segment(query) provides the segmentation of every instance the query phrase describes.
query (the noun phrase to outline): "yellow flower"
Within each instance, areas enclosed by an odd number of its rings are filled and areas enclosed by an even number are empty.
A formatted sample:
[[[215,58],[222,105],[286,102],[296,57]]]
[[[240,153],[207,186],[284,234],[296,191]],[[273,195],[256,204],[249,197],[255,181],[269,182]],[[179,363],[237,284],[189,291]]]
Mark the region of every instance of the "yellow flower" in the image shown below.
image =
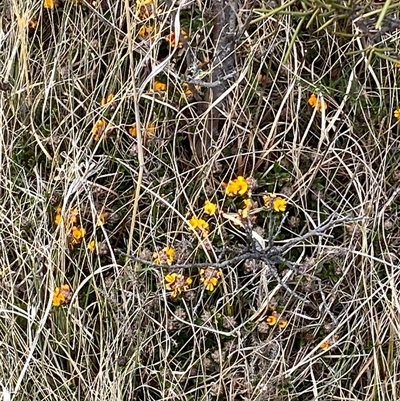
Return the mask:
[[[205,237],[207,236],[209,229],[209,225],[205,220],[201,219],[199,219],[195,216],[193,216],[188,222],[191,227],[193,230],[197,230]]]
[[[167,259],[167,263],[168,265],[172,265],[175,259],[175,249],[171,247],[165,247],[163,250],[164,254],[165,254]]]
[[[97,221],[96,225],[99,227],[104,225],[106,222],[106,214],[104,213],[100,213],[97,217]]]
[[[53,9],[55,6],[54,0],[44,0],[43,7],[47,9]]]
[[[286,210],[287,202],[287,201],[280,197],[276,197],[273,202],[273,207],[276,212],[283,212]]]
[[[138,35],[144,38],[148,37],[154,31],[154,27],[149,25],[145,25],[141,27],[138,32]]]
[[[193,95],[193,93],[188,83],[184,82],[182,85],[183,91],[183,93],[181,93],[181,97],[191,98]],[[194,85],[194,86],[198,93],[201,89],[200,86],[196,85]]]
[[[74,226],[78,222],[79,214],[78,210],[76,208],[72,208],[68,210],[68,213],[66,217],[65,224],[66,228],[69,229]],[[56,213],[55,220],[54,220],[56,225],[59,225],[63,220],[62,213],[61,215],[62,209],[63,208],[59,207],[58,206]]]
[[[198,223],[199,219],[195,216],[194,216],[189,220],[188,221],[188,222],[192,229],[196,229],[198,227]]]
[[[56,213],[54,221],[56,225],[59,225],[61,222],[62,221],[62,217],[61,212],[56,211],[58,212]],[[60,207],[59,209],[61,209]]]
[[[223,184],[223,188],[224,186],[225,188],[226,195],[230,196],[243,195],[248,191],[248,184],[244,177],[239,175],[236,179],[232,180],[227,184]]]
[[[223,274],[221,269],[217,269],[210,267],[208,267],[204,269],[200,269],[200,280],[208,291],[213,291],[214,289],[217,285],[220,279],[222,278]]]
[[[153,263],[156,264],[167,264],[170,266],[172,265],[175,259],[175,249],[171,247],[164,247],[161,251],[157,251],[153,253]]]
[[[165,91],[167,89],[167,85],[164,83],[157,81],[155,81],[153,85],[154,92],[155,91]]]
[[[205,213],[209,215],[214,215],[217,209],[217,205],[207,200],[206,200],[204,204],[204,213]]]
[[[268,325],[273,326],[277,323],[277,317],[272,315],[267,317],[266,322]]]
[[[185,277],[184,275],[176,273],[170,273],[165,276],[166,286],[165,286],[167,291],[171,291],[170,297],[174,298],[178,296],[183,292],[185,292],[189,290],[190,285],[191,285],[193,280],[189,277]]]
[[[279,320],[278,324],[281,329],[283,329],[287,327],[288,323],[288,321],[286,320]]]
[[[264,203],[264,205],[268,208],[270,208],[272,202],[272,206],[275,212],[282,212],[286,211],[286,209],[288,202],[284,199],[274,194],[271,194],[263,197]]]
[[[141,19],[146,19],[151,17],[154,16],[157,6],[157,1],[155,0],[137,0],[136,4],[136,8],[138,15]]]
[[[320,112],[327,109],[327,105],[325,101],[323,99],[322,101],[318,100],[316,95],[313,92],[310,97],[308,101],[308,104],[312,106],[314,109],[314,107]]]
[[[53,300],[52,302],[53,306],[60,306],[60,305],[68,303],[71,299],[72,297],[72,293],[70,289],[69,285],[65,284],[60,287],[55,288],[54,292],[53,293]]]
[[[238,210],[239,215],[243,218],[247,218],[249,215],[249,213],[253,206],[253,201],[250,199],[245,199],[244,202],[244,206],[243,208]]]
[[[111,102],[112,102],[112,101],[114,97],[114,95],[113,94],[109,94],[106,98],[102,98],[101,103],[102,106],[107,104]]]
[[[184,95],[187,97],[189,97],[193,95],[193,93],[191,89],[190,88],[188,83],[183,83],[182,86]]]
[[[86,234],[86,230],[84,228],[80,227],[78,227],[74,226],[73,228],[72,226],[72,235],[76,241],[78,241],[82,239],[85,235]]]
[[[97,241],[93,240],[91,241],[90,241],[87,247],[88,250],[92,252],[94,252],[96,249],[96,242]]]
[[[156,264],[161,264],[161,260],[159,255],[158,252],[154,252],[152,256],[153,256],[153,263]]]
[[[400,119],[400,108],[399,108],[395,110],[394,113],[394,117],[398,119],[399,121]]]

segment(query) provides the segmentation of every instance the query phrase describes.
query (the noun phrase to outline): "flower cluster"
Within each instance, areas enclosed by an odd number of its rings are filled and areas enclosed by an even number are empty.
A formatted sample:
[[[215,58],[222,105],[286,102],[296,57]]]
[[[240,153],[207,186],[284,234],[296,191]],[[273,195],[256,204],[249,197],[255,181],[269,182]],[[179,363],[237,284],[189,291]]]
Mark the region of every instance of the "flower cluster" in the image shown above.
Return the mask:
[[[142,38],[146,38],[150,36],[152,34],[156,32],[155,27],[154,27],[150,25],[144,25],[139,29],[138,34],[138,35],[142,37]]]
[[[56,211],[56,214],[54,220],[55,224],[59,226],[62,222],[67,231],[69,239],[69,245],[72,247],[80,243],[86,234],[86,229],[79,225],[79,214],[78,209],[74,208],[70,208],[64,216],[62,214],[62,208],[59,206]]]
[[[270,194],[263,197],[264,204],[269,210],[272,206],[272,209],[276,212],[285,212],[286,210],[287,205],[287,201],[284,199],[274,194]]]
[[[193,216],[188,222],[192,230],[193,230],[199,233],[203,238],[207,237],[207,236],[209,232],[209,226],[208,222],[202,219],[195,216]]]
[[[184,82],[182,85],[183,93],[182,92],[182,97],[186,97],[188,99],[192,98],[193,94],[193,92],[188,83]],[[194,85],[194,89],[195,88],[197,92],[199,92],[201,88],[197,85]]]
[[[164,247],[161,251],[157,251],[153,253],[153,263],[158,264],[167,264],[170,266],[174,263],[175,259],[175,249],[171,247]]]
[[[111,135],[114,129],[113,128],[108,122],[103,119],[99,119],[94,125],[91,131],[95,141],[99,141],[103,136],[106,139]]]
[[[318,100],[317,96],[313,93],[310,97],[308,101],[308,104],[314,108],[318,109],[317,110],[317,111],[322,112],[322,111],[327,109],[327,103],[323,100]]]
[[[243,195],[242,196],[246,194],[248,190],[248,184],[246,180],[243,176],[238,176],[237,178],[232,180],[228,182],[228,184],[223,183],[222,185],[225,189],[225,192],[227,196],[231,196],[231,197],[239,195]]]
[[[112,94],[108,94],[107,97],[103,98],[102,97],[101,104],[102,106],[106,105],[112,102],[114,98],[114,94],[110,93]]]
[[[150,137],[154,137],[155,133],[155,128],[156,130],[154,123],[151,123],[151,122],[141,127],[142,129],[143,137],[146,138]],[[129,128],[129,132],[132,137],[136,138],[137,136],[137,130],[136,123],[135,123]]]
[[[165,276],[166,286],[166,290],[171,292],[170,297],[175,298],[181,294],[181,293],[186,292],[188,291],[193,281],[191,277],[185,277],[184,275],[173,272],[174,273],[170,273]]]
[[[220,269],[216,269],[211,267],[207,267],[204,269],[200,269],[200,280],[203,284],[206,290],[211,291],[215,290],[214,289],[217,285],[219,281],[223,276],[222,270]]]
[[[53,293],[53,300],[52,302],[53,306],[58,306],[66,304],[70,302],[72,298],[72,292],[68,284],[64,284],[60,286],[62,287],[56,287]]]
[[[279,314],[275,311],[273,311],[267,318],[265,322],[270,326],[274,326],[277,324],[282,329],[283,329],[288,325],[288,321],[279,318]]]
[[[137,0],[136,5],[136,11],[139,18],[143,20],[143,19],[147,19],[152,17],[156,15],[155,14],[157,7],[157,0]]]
[[[175,47],[175,46],[179,49],[181,49],[183,46],[183,42],[178,37],[178,42],[175,33],[175,32],[172,32],[166,36],[165,39],[169,43],[171,47]],[[183,30],[181,30],[180,37],[184,38],[186,40],[188,37],[187,33]]]

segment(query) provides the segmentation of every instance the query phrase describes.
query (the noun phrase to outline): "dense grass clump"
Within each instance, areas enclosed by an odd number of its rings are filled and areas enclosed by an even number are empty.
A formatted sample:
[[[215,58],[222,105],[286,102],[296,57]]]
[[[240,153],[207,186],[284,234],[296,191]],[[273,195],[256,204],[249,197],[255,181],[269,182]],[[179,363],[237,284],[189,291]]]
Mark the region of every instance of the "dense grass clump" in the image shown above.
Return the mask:
[[[0,389],[5,400],[217,400],[221,401],[304,400],[399,400],[400,389],[399,257],[400,107],[399,2],[331,1],[159,0],[47,0],[15,1],[0,3],[0,192]]]

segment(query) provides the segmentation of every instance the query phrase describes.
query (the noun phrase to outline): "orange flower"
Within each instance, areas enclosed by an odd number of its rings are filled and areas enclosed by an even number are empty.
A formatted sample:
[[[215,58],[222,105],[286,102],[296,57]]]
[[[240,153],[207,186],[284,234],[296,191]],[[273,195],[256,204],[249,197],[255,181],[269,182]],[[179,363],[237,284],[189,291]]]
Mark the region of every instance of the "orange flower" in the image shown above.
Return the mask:
[[[166,91],[167,87],[168,86],[164,83],[157,81],[155,81],[153,85],[154,92],[155,91],[157,92],[162,91]]]
[[[102,106],[112,102],[112,101],[114,97],[114,96],[112,93],[110,94],[105,98],[102,98],[101,103]]]
[[[93,134],[94,138],[95,141],[99,141],[100,139],[106,131],[108,124],[104,119],[99,119],[95,124],[91,132]]]
[[[268,325],[273,326],[277,323],[277,317],[272,315],[271,315],[267,317],[266,322]]]
[[[176,45],[176,37],[175,32],[171,32],[170,34],[165,37],[166,41],[169,42],[171,47],[175,47]],[[188,37],[187,33],[183,30],[181,30],[181,32],[180,36],[184,38],[185,39],[189,38]],[[183,42],[180,40],[178,40],[177,47],[179,49],[183,47]]]
[[[53,306],[59,306],[63,304],[67,304],[72,298],[72,293],[70,289],[69,285],[65,284],[60,287],[55,288],[54,292],[53,293],[53,300],[52,302]]]
[[[72,235],[76,241],[80,241],[85,235],[86,234],[86,230],[84,228],[80,227],[74,227],[76,226],[72,227]]]
[[[320,112],[322,112],[322,110],[326,110],[327,109],[327,105],[325,101],[323,100],[318,100],[316,95],[313,92],[310,97],[308,101],[309,105],[311,105],[314,109],[314,107]]]
[[[77,223],[79,218],[79,213],[77,209],[75,208],[71,208],[70,210],[69,208],[67,215],[66,214],[65,225],[68,230],[69,229]],[[56,225],[58,225],[63,221],[63,217],[61,213],[63,209],[59,206],[57,209],[55,219],[54,221]]]
[[[154,123],[149,122],[144,128],[142,125],[142,132],[144,136],[144,138],[149,137],[153,137],[155,134],[155,128],[156,130]],[[137,130],[136,123],[134,123],[129,129],[129,132],[135,139],[137,135]]]
[[[155,30],[153,26],[148,25],[144,25],[139,29],[138,34],[140,36],[143,38],[145,38],[151,35],[154,31]]]
[[[339,337],[338,335],[334,335],[334,336],[330,338],[322,343],[321,343],[319,347],[324,351],[328,350],[330,348],[335,345],[336,341],[340,338]]]

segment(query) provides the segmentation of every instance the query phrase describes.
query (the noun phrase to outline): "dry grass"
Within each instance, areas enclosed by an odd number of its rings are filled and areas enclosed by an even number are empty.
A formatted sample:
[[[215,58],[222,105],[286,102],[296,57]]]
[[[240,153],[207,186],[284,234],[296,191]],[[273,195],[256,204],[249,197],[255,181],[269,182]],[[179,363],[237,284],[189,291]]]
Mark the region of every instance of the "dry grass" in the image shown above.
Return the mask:
[[[400,145],[398,123],[392,112],[398,108],[399,1],[376,3],[333,1],[243,2],[229,18],[237,34],[231,54],[222,54],[228,33],[213,2],[159,2],[158,7],[138,8],[133,0],[112,2],[112,8],[63,1],[53,9],[44,9],[42,1],[6,1],[0,5],[0,57],[2,61],[0,103],[0,379],[4,400],[326,400],[399,400],[400,377],[399,220]],[[236,227],[220,213],[210,218],[201,214],[205,199],[211,200],[233,216],[242,205],[241,198],[227,198],[220,184],[238,176],[253,177],[259,184],[251,196],[260,209],[253,220]],[[249,238],[252,230],[285,249],[271,266],[260,260],[225,262],[258,244]],[[204,290],[195,263],[224,264],[222,282],[211,292]],[[173,300],[165,287],[165,274],[178,271],[193,278],[191,289]],[[289,200],[288,213],[272,213],[261,206],[263,194],[275,192]],[[171,246],[182,269],[152,264],[153,252]],[[191,231],[186,220],[195,215],[202,216],[211,224],[208,239]],[[66,282],[74,292],[69,304],[53,307],[53,290]],[[188,33],[180,48],[171,48],[164,38],[179,25]],[[333,226],[318,235],[307,237],[307,233],[329,220],[351,215],[349,222]],[[274,312],[289,323],[284,329],[266,324],[265,319]],[[106,119],[110,128],[95,140],[92,129],[98,119]],[[85,237],[72,246],[71,225],[85,227]],[[312,92],[329,106],[322,112],[307,103]],[[166,91],[153,91],[154,81],[166,83]],[[53,223],[59,206],[65,223]],[[72,210],[77,212],[77,222],[67,225]],[[154,27],[147,36],[140,35],[142,26]],[[111,92],[115,98],[105,106],[100,103]],[[128,133],[134,121],[138,130],[135,138]],[[86,246],[95,239],[97,249],[91,253]],[[194,94],[184,96],[187,80]]]

